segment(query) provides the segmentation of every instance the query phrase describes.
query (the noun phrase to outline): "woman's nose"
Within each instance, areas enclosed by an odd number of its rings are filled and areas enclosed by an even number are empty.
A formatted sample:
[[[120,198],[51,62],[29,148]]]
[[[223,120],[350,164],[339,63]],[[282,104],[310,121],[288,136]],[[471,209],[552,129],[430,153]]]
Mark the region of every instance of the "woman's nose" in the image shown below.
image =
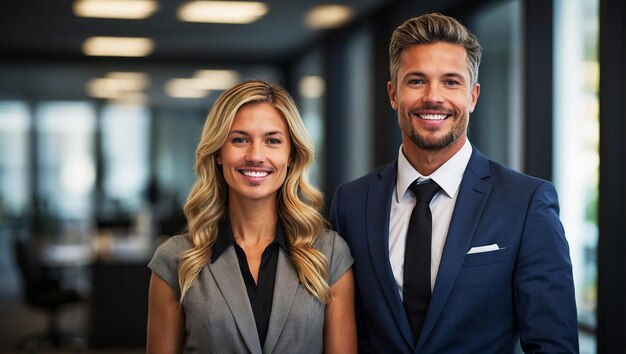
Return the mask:
[[[248,161],[259,162],[259,161],[263,161],[263,143],[253,142],[249,145],[247,152],[247,156],[246,157]]]

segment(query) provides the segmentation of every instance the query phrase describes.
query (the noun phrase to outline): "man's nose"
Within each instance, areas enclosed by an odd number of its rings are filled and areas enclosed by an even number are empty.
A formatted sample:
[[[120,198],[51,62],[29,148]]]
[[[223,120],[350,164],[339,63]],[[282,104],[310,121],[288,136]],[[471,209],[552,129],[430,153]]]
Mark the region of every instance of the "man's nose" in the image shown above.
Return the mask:
[[[424,97],[423,97],[426,102],[437,103],[441,103],[443,100],[443,93],[442,89],[438,83],[429,83],[425,88],[425,93]]]

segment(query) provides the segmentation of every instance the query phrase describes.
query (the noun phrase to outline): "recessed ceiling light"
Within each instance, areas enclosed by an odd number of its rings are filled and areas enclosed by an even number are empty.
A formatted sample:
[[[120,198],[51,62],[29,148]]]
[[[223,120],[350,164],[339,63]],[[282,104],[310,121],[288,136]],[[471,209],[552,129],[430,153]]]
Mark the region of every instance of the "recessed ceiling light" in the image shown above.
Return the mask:
[[[348,22],[352,18],[353,14],[352,9],[343,5],[329,4],[327,5],[320,5],[313,8],[308,11],[305,16],[305,22],[308,27],[316,29],[325,29],[338,27]]]
[[[108,100],[109,104],[122,105],[129,105],[134,106],[147,104],[149,100],[148,95],[144,92],[130,92],[122,96],[114,98],[111,98]]]
[[[268,12],[268,8],[267,4],[260,2],[226,1],[189,1],[181,6],[178,11],[177,16],[179,20],[187,22],[222,23],[235,24],[246,24],[254,22],[263,16]]]
[[[150,38],[128,37],[90,37],[83,42],[82,48],[84,55],[95,56],[110,56],[133,57],[141,57],[149,55],[154,50],[154,43]]]
[[[164,90],[167,95],[171,97],[178,98],[203,98],[209,95],[209,91],[197,88],[194,81],[197,79],[187,78],[175,78],[169,80],[165,83]]]
[[[152,15],[158,8],[158,4],[152,0],[76,0],[73,5],[74,14],[81,17],[102,18],[127,19],[144,19]]]
[[[95,78],[88,81],[86,88],[87,94],[91,97],[111,100],[142,103],[146,101],[146,94],[142,91],[149,85],[149,75],[139,72],[111,72],[103,77]]]
[[[323,78],[319,76],[305,76],[300,79],[299,84],[299,91],[302,96],[306,98],[318,98],[322,97],[325,91],[325,82]]]
[[[239,75],[237,71],[231,70],[198,70],[193,76],[197,88],[207,90],[226,90],[236,85],[239,80]]]
[[[144,89],[148,85],[150,80],[149,75],[143,72],[120,72],[114,71],[116,72],[110,72],[104,77],[122,82],[127,82],[129,86],[133,86],[137,88],[134,88],[139,90]]]

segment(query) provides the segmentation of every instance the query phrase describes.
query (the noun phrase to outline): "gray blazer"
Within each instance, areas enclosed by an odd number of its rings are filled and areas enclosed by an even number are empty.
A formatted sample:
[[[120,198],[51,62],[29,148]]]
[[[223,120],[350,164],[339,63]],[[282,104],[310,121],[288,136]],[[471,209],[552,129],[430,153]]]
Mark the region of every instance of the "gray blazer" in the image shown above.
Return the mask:
[[[230,246],[221,256],[201,270],[197,279],[186,295],[182,305],[185,315],[186,338],[184,345],[184,353],[323,353],[323,343],[324,305],[318,301],[300,284],[297,271],[284,250],[280,249],[277,268],[270,322],[264,348],[261,348],[252,311],[234,248]],[[192,246],[188,235],[174,236],[160,246],[148,266],[178,293],[180,293],[177,276],[178,254]],[[334,284],[350,267],[353,261],[346,243],[333,231],[325,230],[315,243],[315,247],[325,254],[330,264],[329,285]]]

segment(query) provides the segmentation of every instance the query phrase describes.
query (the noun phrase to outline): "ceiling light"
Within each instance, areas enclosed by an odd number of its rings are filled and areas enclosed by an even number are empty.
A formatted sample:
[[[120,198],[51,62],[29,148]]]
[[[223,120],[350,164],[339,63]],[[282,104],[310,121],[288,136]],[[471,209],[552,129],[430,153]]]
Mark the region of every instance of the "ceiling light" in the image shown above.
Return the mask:
[[[207,90],[225,90],[230,88],[237,84],[239,80],[239,75],[237,71],[231,70],[198,70],[193,76],[196,88]]]
[[[208,96],[211,91],[221,91],[231,88],[239,82],[240,77],[238,72],[234,70],[197,70],[191,78],[175,78],[168,81],[164,86],[164,90],[167,95],[177,98],[203,98]]]
[[[306,98],[321,98],[325,91],[325,82],[323,78],[319,76],[305,76],[300,79],[299,85],[299,91],[302,96]]]
[[[108,99],[120,97],[123,90],[120,89],[119,83],[113,80],[108,79],[104,78],[96,78],[88,81],[86,89],[87,93],[90,97]]]
[[[134,106],[141,105],[145,105],[149,101],[146,92],[130,92],[118,97],[109,99],[109,104],[122,105],[130,105]]]
[[[149,75],[145,73],[141,72],[108,72],[105,77],[107,78],[114,79],[120,81],[132,82],[142,87],[138,89],[142,89],[145,88],[149,82]]]
[[[334,5],[330,4],[328,5],[320,5],[309,10],[305,16],[305,22],[308,27],[316,29],[325,29],[338,27],[348,22],[353,17],[353,11],[349,7],[342,5]]]
[[[189,22],[221,23],[236,24],[246,24],[254,22],[263,16],[268,12],[268,8],[267,4],[261,2],[219,1],[189,1],[179,8],[177,16],[179,20]]]
[[[164,87],[164,91],[168,96],[176,98],[203,98],[209,95],[209,91],[197,88],[195,82],[193,81],[197,79],[187,78],[175,78],[167,81]]]
[[[110,72],[104,77],[91,79],[87,84],[86,91],[90,97],[120,101],[145,102],[145,93],[141,92],[149,85],[149,78],[147,74],[138,72]]]
[[[126,19],[144,19],[152,15],[158,9],[158,4],[152,0],[76,0],[73,5],[74,14],[81,17],[103,18]]]
[[[82,48],[84,55],[95,56],[110,56],[133,57],[140,57],[149,55],[154,50],[154,42],[149,38],[114,37],[90,37],[83,42]]]

